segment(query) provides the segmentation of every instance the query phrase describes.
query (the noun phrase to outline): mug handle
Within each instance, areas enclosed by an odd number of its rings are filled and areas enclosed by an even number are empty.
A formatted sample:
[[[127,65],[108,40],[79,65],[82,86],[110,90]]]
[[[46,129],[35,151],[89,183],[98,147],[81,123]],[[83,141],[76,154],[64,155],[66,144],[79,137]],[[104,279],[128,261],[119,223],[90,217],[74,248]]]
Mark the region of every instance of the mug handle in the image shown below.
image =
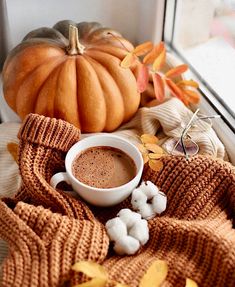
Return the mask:
[[[60,172],[55,174],[51,177],[50,181],[50,185],[55,189],[56,187],[60,182],[64,181],[68,184],[71,185],[69,178],[66,172]]]

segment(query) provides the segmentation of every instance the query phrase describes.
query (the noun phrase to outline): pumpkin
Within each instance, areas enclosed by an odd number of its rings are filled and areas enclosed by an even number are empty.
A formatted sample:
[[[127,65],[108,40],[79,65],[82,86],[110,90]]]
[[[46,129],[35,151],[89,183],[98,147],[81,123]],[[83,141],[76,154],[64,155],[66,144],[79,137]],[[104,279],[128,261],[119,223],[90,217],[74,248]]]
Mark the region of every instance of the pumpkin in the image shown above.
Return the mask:
[[[122,37],[118,32],[103,27],[97,22],[84,22],[77,24],[68,20],[58,22],[53,28],[40,28],[30,32],[19,45],[14,48],[8,56],[3,69],[3,89],[5,98],[8,104],[22,119],[31,112],[65,120],[80,128],[82,132],[112,131],[131,118],[137,110],[140,102],[140,95],[137,91],[136,79],[132,70],[121,68],[120,63],[128,51],[133,49],[132,44]]]

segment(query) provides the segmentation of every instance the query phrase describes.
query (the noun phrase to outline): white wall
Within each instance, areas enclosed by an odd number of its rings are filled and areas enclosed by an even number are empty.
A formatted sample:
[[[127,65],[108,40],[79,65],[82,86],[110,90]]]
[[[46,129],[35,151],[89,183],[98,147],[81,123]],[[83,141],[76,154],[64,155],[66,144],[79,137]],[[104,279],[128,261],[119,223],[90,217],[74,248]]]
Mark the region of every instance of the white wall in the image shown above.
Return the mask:
[[[76,22],[87,21],[97,21],[108,27],[116,29],[133,42],[135,42],[138,34],[139,12],[139,0],[32,0],[7,0],[7,5],[12,44],[14,46],[19,43],[22,39],[29,31],[39,27],[46,26],[50,27],[60,20],[69,19]]]
[[[8,17],[9,19],[11,47],[17,45],[28,32],[34,29],[44,26],[52,27],[59,20],[69,19],[76,22],[87,21],[97,21],[106,26],[117,30],[133,43],[137,43],[149,40],[156,42],[160,41],[161,37],[162,21],[163,16],[164,0],[7,0]]]

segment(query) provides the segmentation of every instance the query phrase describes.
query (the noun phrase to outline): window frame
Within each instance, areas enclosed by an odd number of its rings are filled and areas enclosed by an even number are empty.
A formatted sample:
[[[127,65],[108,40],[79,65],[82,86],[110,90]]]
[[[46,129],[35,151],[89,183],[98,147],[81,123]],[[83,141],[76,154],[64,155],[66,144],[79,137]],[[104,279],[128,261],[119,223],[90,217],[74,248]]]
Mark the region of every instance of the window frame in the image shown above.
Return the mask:
[[[234,148],[235,144],[235,114],[215,91],[207,82],[195,68],[184,56],[180,50],[175,46],[174,41],[176,26],[176,17],[178,0],[165,0],[164,6],[164,10],[162,36],[162,41],[164,41],[170,53],[174,55],[178,60],[188,65],[189,66],[190,74],[194,79],[198,81],[200,86],[199,90],[202,96],[202,100],[200,106],[201,111],[205,113],[216,114],[220,115],[220,119],[213,123],[213,129],[214,129],[225,146],[229,156],[229,158],[234,165],[235,163],[235,152]],[[174,2],[174,4],[171,16],[167,15],[167,7],[170,2]],[[168,30],[168,34],[166,37],[166,27]]]

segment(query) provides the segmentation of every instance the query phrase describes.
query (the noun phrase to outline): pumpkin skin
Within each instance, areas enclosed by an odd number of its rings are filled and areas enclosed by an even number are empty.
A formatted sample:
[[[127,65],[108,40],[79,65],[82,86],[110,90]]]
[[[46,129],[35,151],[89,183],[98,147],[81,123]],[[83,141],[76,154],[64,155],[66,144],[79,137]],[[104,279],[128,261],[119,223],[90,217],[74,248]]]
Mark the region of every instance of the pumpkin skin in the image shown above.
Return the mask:
[[[18,46],[14,48],[8,56],[3,69],[3,89],[5,98],[9,106],[23,119],[28,113],[36,113],[65,120],[80,128],[82,132],[89,132],[112,131],[131,118],[137,110],[140,102],[140,94],[138,93],[134,71],[120,67],[120,62],[125,56],[128,50],[134,49],[132,45],[117,32],[103,27],[99,23],[93,22],[89,23],[85,22],[77,24],[68,20],[58,22],[53,28],[40,28],[29,33]]]

